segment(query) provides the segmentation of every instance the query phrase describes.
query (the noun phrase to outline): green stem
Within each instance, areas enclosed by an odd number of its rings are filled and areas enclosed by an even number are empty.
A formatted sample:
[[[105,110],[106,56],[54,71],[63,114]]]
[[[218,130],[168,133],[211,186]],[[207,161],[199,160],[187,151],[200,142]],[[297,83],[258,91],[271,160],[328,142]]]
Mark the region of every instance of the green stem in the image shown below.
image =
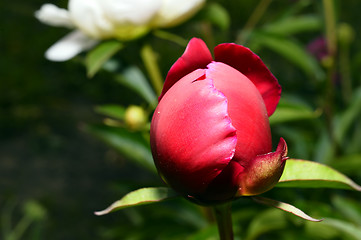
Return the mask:
[[[344,102],[346,105],[350,103],[351,97],[353,95],[352,90],[352,81],[350,65],[351,65],[350,60],[350,48],[351,44],[354,39],[354,32],[352,27],[345,23],[338,25],[338,31],[339,53],[339,59],[341,79],[341,82],[343,98]]]
[[[147,71],[150,78],[151,83],[153,86],[158,96],[159,96],[162,90],[163,84],[163,80],[159,66],[157,60],[156,55],[150,45],[146,44],[141,50],[141,56],[144,63]]]
[[[11,231],[12,215],[12,213],[15,207],[15,202],[13,201],[9,201],[9,203],[7,203],[2,211],[1,216],[1,226],[2,234],[4,239],[7,239],[7,236],[10,235]]]
[[[243,34],[239,35],[239,39],[237,39],[237,42],[241,44],[243,44],[246,42],[250,32],[253,30],[257,23],[258,23],[272,1],[273,0],[261,0],[251,15],[243,28]]]
[[[328,131],[330,135],[331,141],[333,146],[337,149],[336,141],[334,136],[333,125],[333,119],[335,88],[333,80],[336,72],[336,54],[337,50],[336,23],[334,9],[334,0],[323,0],[324,13],[325,21],[325,32],[327,44],[328,52],[327,77],[327,83],[325,97],[325,101],[324,105],[326,120]]]
[[[325,18],[327,46],[329,53],[331,56],[335,56],[337,48],[336,39],[336,25],[334,9],[334,5],[333,0],[323,0],[323,2]]]
[[[29,217],[25,215],[18,223],[17,225],[14,229],[5,239],[6,240],[16,240],[21,239],[23,235],[26,230],[30,225],[32,223],[32,219]]]
[[[201,30],[203,34],[203,37],[205,41],[211,50],[212,49],[215,47],[215,43],[214,36],[211,24],[208,22],[202,22],[201,25]]]
[[[219,205],[217,205],[213,207],[214,213],[218,228],[220,239],[221,240],[233,240],[233,230],[232,226],[231,207],[231,202],[227,202],[227,203]]]
[[[157,30],[153,31],[153,33],[156,37],[169,41],[170,41],[182,47],[186,47],[188,42],[187,40],[175,34],[161,30]]]
[[[344,100],[344,101],[347,105],[350,102],[352,94],[352,84],[350,68],[349,46],[342,46],[342,49],[340,49],[340,68],[341,78],[342,92]]]

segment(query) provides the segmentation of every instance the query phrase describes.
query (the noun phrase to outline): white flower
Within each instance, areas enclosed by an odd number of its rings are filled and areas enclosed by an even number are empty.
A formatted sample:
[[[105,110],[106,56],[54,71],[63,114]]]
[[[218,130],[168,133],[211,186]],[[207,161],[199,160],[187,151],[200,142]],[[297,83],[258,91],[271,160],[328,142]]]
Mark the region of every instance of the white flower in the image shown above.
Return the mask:
[[[61,9],[56,6],[52,4],[45,4],[41,6],[40,10],[35,13],[36,18],[42,22],[52,26],[60,26],[72,28],[73,27],[75,27],[70,19],[68,11],[65,9]]]
[[[98,42],[98,40],[92,39],[85,35],[80,31],[75,30],[65,36],[58,41],[49,48],[45,53],[45,57],[50,60],[55,61],[65,61],[70,59],[83,51],[90,49],[95,46]]]
[[[168,0],[163,0],[162,5],[158,12],[153,21],[153,27],[171,27],[181,23],[192,16],[198,11],[205,1],[205,0]]]
[[[45,4],[34,14],[40,21],[51,26],[60,26],[75,29],[48,49],[45,54],[46,58],[53,61],[65,61],[75,56],[81,52],[90,49],[103,39],[115,38],[121,40],[132,40],[145,34],[153,28],[174,26],[186,20],[199,10],[206,0],[100,0],[69,0],[68,6],[68,10],[59,8],[52,4]]]

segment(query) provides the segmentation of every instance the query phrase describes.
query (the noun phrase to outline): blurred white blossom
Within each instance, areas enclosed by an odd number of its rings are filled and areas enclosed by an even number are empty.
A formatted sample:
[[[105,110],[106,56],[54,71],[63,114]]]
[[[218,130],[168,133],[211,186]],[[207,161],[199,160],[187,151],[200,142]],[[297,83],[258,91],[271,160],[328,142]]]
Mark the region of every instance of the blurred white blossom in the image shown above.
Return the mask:
[[[174,26],[188,19],[200,9],[205,0],[185,0],[181,1],[177,0],[69,0],[68,5],[68,9],[63,9],[51,4],[44,4],[35,14],[36,18],[42,22],[49,25],[66,27],[74,30],[70,33],[61,39],[48,49],[45,54],[46,58],[53,61],[65,61],[75,56],[81,52],[89,49],[96,45],[100,40],[113,38],[121,40],[131,40],[139,37],[145,34],[153,28],[168,27]]]

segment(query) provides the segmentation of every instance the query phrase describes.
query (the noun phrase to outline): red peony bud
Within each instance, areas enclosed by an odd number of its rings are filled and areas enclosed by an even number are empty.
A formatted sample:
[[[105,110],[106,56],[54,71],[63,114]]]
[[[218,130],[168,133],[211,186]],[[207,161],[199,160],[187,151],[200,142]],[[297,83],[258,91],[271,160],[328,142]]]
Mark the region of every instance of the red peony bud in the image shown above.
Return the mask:
[[[286,144],[282,138],[276,151],[272,153],[272,142],[268,117],[274,112],[280,97],[281,89],[276,79],[263,63],[258,56],[245,47],[234,44],[220,44],[215,49],[215,60],[202,40],[193,38],[189,43],[184,53],[171,68],[167,76],[162,93],[159,99],[159,104],[154,113],[151,125],[151,147],[156,166],[161,176],[170,186],[183,195],[202,203],[215,203],[228,201],[237,196],[259,194],[272,188],[278,181],[283,171],[287,150]]]

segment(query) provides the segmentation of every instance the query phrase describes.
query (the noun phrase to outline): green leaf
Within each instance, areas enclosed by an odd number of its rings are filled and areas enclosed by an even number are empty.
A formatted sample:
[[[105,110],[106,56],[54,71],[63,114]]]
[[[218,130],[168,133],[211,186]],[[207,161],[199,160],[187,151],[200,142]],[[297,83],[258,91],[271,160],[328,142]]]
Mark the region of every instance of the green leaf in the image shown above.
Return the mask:
[[[117,150],[121,154],[129,160],[133,161],[142,167],[156,174],[156,171],[151,152],[149,143],[144,137],[141,132],[131,132],[124,128],[104,126],[102,125],[91,125],[87,126],[86,130]]]
[[[332,229],[336,229],[343,233],[341,235],[340,233],[340,237],[344,237],[345,233],[346,234],[356,240],[361,240],[361,230],[360,226],[341,220],[337,219],[329,218],[325,218],[323,222],[319,224],[330,227]]]
[[[346,174],[353,174],[351,175],[360,174],[361,172],[361,154],[351,154],[349,155],[344,155],[336,158],[330,163],[331,167],[332,167],[341,171]]]
[[[282,176],[281,177],[278,184],[275,186],[280,187],[288,187],[311,188],[332,188],[354,190],[361,191],[361,186],[358,185],[346,176],[330,167],[319,163],[305,160],[293,159],[288,159]]]
[[[328,224],[322,224],[325,222],[325,218],[324,221],[320,222],[311,222],[309,221],[305,222],[304,227],[305,225],[304,231],[307,237],[307,239],[325,239],[323,240],[330,239],[345,239],[340,237],[344,234],[343,233],[333,227],[326,225]]]
[[[117,75],[115,80],[123,85],[128,87],[137,93],[147,101],[154,109],[158,102],[157,97],[155,93],[149,84],[147,80],[139,68],[138,68],[134,66],[126,69],[121,75]]]
[[[216,225],[215,224],[211,224],[205,228],[202,228],[202,229],[186,238],[186,240],[217,240],[219,239],[218,234],[218,230]]]
[[[169,188],[165,187],[151,187],[149,188],[144,188],[133,191],[129,193],[119,200],[110,205],[109,207],[104,210],[95,212],[96,215],[103,215],[125,208],[154,203],[155,203],[171,199],[179,196],[178,194]]]
[[[306,8],[313,4],[313,0],[299,0],[301,1],[296,1],[291,4],[286,7],[288,8],[283,9],[281,16],[279,16],[283,19],[286,19],[294,16],[303,13],[305,9]]]
[[[111,41],[104,42],[100,44],[95,48],[89,52],[88,53],[86,57],[85,62],[87,69],[87,73],[88,77],[92,77],[100,70],[104,63],[108,60],[124,46],[121,42],[113,40]]]
[[[312,119],[319,117],[321,115],[321,111],[319,110],[313,110],[307,106],[299,104],[292,103],[285,101],[281,101],[278,105],[276,110],[274,114],[270,117],[270,124],[276,124],[293,121]]]
[[[332,202],[336,209],[338,213],[342,213],[342,215],[346,217],[349,220],[361,226],[361,206],[359,202],[359,201],[353,199],[349,199],[344,196],[337,195],[332,198]]]
[[[342,114],[342,115],[337,118],[336,119],[334,129],[334,134],[336,139],[339,143],[343,142],[347,132],[350,128],[352,124],[360,115],[361,113],[361,87],[354,92],[353,100],[352,98],[351,104]]]
[[[353,154],[360,153],[361,145],[361,113],[359,116],[359,120],[355,120],[352,127],[352,128],[353,129],[348,131],[352,133],[350,135],[349,133],[347,140],[342,147],[343,151],[347,154]]]
[[[248,42],[254,41],[254,45],[263,46],[268,48],[282,56],[297,66],[302,70],[308,75],[316,78],[317,79],[323,79],[324,73],[316,59],[307,52],[304,46],[293,40],[289,38],[276,35],[268,34],[264,32],[253,32],[251,36],[252,40]]]
[[[313,218],[306,214],[301,210],[287,203],[282,202],[267,198],[256,196],[258,197],[252,197],[253,200],[259,203],[274,207],[284,211],[287,212],[291,213],[306,220],[314,222],[319,222],[323,220],[321,219],[317,219]]]
[[[162,77],[158,62],[158,58],[157,54],[152,48],[149,44],[145,44],[142,48],[140,54],[141,52],[141,57],[142,59],[153,87],[158,96],[162,91],[164,81]]]
[[[96,106],[95,111],[100,114],[101,114],[118,119],[119,120],[123,120],[125,115],[125,111],[126,111],[124,107],[119,105],[111,104],[106,105]]]
[[[180,36],[166,31],[157,29],[152,32],[156,37],[172,42],[179,45],[180,46],[185,48],[187,46],[188,40],[187,40]]]
[[[278,231],[287,227],[287,221],[284,213],[276,209],[268,209],[260,213],[259,211],[250,223],[248,228],[245,230],[247,230],[247,234],[245,240],[252,240],[261,239],[260,236],[269,232],[274,231]]]
[[[199,14],[201,18],[202,18],[209,21],[218,27],[223,30],[227,30],[229,28],[230,24],[230,18],[229,14],[225,8],[219,4],[215,3],[208,3],[202,10]]]
[[[324,164],[329,164],[333,159],[336,153],[335,150],[336,152],[334,145],[331,140],[330,134],[326,126],[324,126],[325,124],[323,126],[319,126],[318,129],[318,135],[319,135],[314,144],[313,148],[314,156],[313,158],[315,162],[318,162]]]
[[[310,15],[305,15],[301,16],[296,16],[292,17],[284,18],[283,19],[266,25],[263,29],[265,32],[280,35],[288,35],[309,31],[315,31],[320,29],[322,25],[322,21],[321,20],[318,16]]]

